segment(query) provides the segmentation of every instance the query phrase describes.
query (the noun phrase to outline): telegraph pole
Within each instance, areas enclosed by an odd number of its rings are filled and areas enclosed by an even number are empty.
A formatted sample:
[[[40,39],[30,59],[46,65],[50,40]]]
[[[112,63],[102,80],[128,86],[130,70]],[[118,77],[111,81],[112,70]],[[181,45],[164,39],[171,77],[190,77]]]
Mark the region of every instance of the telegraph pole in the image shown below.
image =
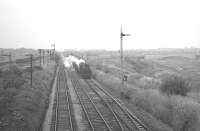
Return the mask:
[[[120,72],[121,76],[121,85],[122,83],[121,95],[123,98],[124,94],[124,62],[123,47],[123,37],[126,36],[130,36],[130,34],[124,34],[122,30],[122,26],[121,25],[120,36],[120,53],[121,67],[121,74]]]
[[[55,62],[55,44],[50,45],[54,47],[53,50],[53,57]]]
[[[41,50],[44,52],[42,52],[43,56],[43,65],[45,65],[45,50]]]
[[[25,56],[30,56],[30,69],[31,67],[30,72],[30,86],[32,89],[32,79],[33,67],[32,68],[33,64],[32,62],[33,60],[33,55],[32,54],[28,54]]]
[[[47,56],[46,54],[47,60],[47,66],[49,63],[49,50],[47,50]]]
[[[51,57],[51,50],[49,48],[48,53],[48,63],[50,63]]]
[[[40,59],[40,67],[42,67],[42,63],[41,52],[43,50],[39,49],[38,48]]]
[[[9,60],[9,67],[11,70],[12,60],[12,56],[11,52],[8,54],[4,54],[1,56],[8,56]]]

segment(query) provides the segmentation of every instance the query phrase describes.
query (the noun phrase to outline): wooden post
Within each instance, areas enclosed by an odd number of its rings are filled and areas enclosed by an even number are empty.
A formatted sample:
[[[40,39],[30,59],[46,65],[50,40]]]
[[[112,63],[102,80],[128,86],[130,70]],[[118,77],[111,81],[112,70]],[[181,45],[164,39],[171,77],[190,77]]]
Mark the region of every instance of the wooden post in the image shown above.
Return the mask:
[[[11,71],[12,61],[12,56],[11,52],[8,54],[4,54],[1,56],[8,56],[9,60],[9,68]]]
[[[32,76],[33,72],[33,55],[32,54],[29,54],[25,56],[30,56],[30,86],[32,89],[33,74]]]

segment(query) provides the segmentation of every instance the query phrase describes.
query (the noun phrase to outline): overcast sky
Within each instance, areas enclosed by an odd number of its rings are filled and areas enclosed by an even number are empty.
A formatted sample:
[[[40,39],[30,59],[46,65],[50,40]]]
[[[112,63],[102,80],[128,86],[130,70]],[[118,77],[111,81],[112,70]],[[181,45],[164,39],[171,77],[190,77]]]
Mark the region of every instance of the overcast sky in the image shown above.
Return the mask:
[[[163,48],[192,47],[190,46],[200,47],[200,0],[119,0],[0,0],[0,48],[18,48],[22,47],[29,48],[49,48],[52,43],[56,43],[56,48],[61,49],[110,49],[118,50],[120,42],[120,26],[123,26],[124,33],[130,33],[132,36],[124,38],[124,47],[127,49],[134,49]]]

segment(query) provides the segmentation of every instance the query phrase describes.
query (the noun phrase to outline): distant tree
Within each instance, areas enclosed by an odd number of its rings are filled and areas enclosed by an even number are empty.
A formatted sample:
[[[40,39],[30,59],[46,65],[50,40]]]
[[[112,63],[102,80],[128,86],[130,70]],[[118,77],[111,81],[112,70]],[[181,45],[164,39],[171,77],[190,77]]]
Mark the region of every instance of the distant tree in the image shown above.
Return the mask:
[[[181,76],[173,74],[174,75],[171,75],[167,77],[162,80],[162,83],[160,87],[160,91],[167,94],[168,95],[174,94],[178,95],[185,96],[188,94],[186,93],[190,91],[189,84],[188,80],[184,78]]]

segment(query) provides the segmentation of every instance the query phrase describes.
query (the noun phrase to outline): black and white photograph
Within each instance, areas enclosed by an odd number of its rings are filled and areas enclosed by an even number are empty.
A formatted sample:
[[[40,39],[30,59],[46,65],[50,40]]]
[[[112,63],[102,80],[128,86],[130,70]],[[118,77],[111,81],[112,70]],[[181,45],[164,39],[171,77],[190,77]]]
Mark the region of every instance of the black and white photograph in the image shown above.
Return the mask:
[[[0,131],[200,131],[200,0],[0,0]]]

